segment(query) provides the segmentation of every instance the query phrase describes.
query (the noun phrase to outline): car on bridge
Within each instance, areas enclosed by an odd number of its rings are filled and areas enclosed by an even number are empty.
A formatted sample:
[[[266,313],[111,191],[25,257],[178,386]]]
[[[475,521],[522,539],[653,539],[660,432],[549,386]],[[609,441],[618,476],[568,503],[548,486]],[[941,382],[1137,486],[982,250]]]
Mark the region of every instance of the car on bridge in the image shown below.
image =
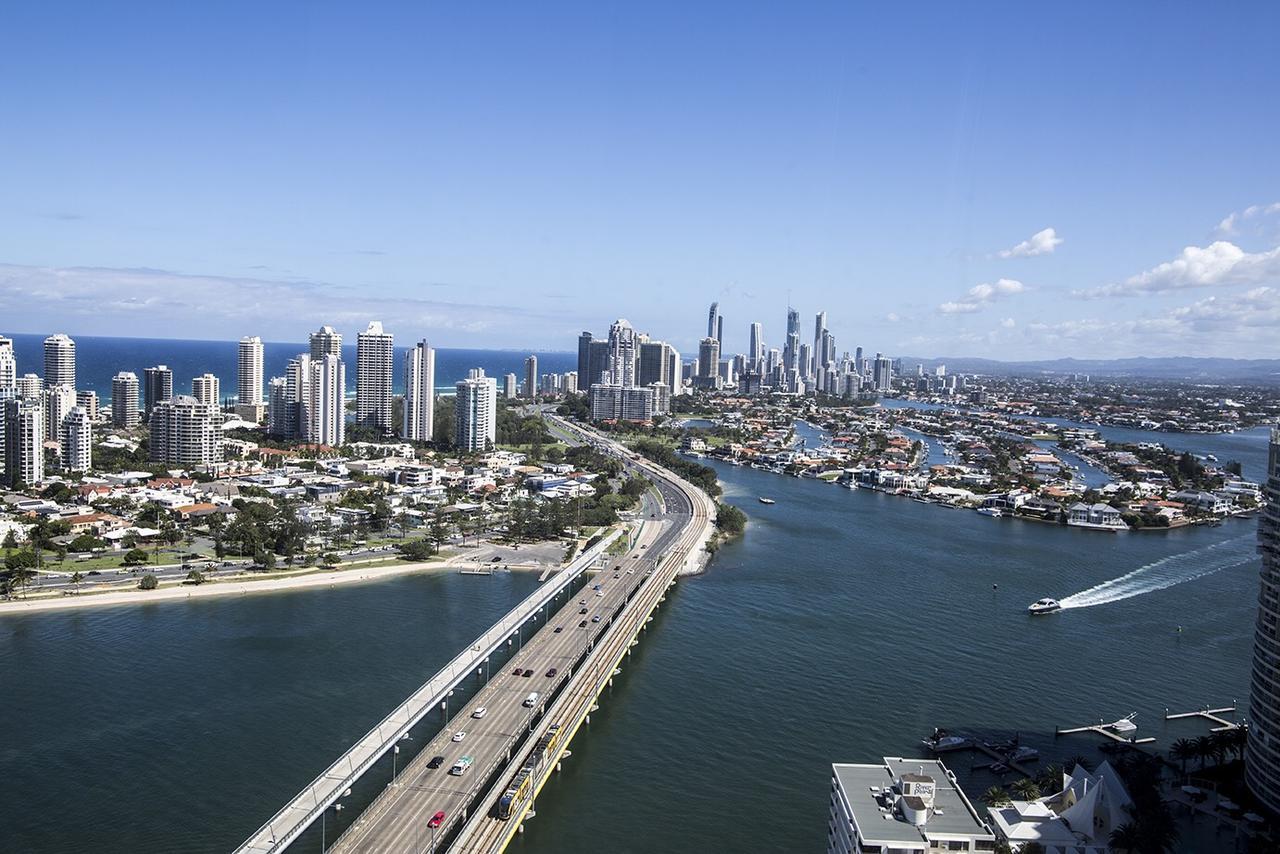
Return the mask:
[[[512,670],[512,675],[517,676],[521,676],[523,672],[523,668],[517,667]]]
[[[436,769],[440,767],[445,760],[445,756],[437,755],[430,760],[426,766],[430,769]]]
[[[466,736],[466,731],[460,730],[454,733],[451,740],[454,742],[460,742],[464,740]]]
[[[592,617],[592,622],[595,623],[599,623],[601,620],[601,615],[598,614]]]
[[[436,812],[428,822],[428,827],[432,829],[440,827],[446,816],[446,812],[442,810]]]
[[[579,624],[580,629],[581,628],[585,628],[587,626],[588,622],[587,620],[582,620]]]
[[[534,675],[533,669],[525,669],[522,674],[522,677],[528,678]]]
[[[562,632],[564,627],[562,626],[558,626],[554,629],[554,633],[560,633]]]
[[[472,712],[471,717],[474,719],[480,719],[484,718],[487,713],[487,708],[483,706],[478,707]]]
[[[546,677],[550,678],[556,676],[557,672],[558,672],[557,668],[553,667],[546,672]]]

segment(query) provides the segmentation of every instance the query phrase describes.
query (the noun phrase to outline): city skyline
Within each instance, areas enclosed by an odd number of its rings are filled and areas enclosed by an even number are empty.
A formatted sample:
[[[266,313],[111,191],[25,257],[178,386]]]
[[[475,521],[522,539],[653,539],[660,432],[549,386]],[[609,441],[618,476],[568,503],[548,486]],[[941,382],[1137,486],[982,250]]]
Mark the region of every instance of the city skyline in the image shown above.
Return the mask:
[[[665,8],[636,9],[608,18],[571,9],[515,13],[510,28],[493,28],[467,11],[401,11],[380,22],[281,9],[262,13],[262,34],[250,37],[234,13],[207,15],[196,28],[182,9],[135,29],[128,15],[85,9],[87,36],[66,32],[36,7],[15,14],[3,67],[31,81],[11,120],[48,132],[7,134],[0,151],[25,169],[5,176],[9,202],[0,217],[0,308],[19,321],[7,331],[232,339],[249,326],[292,340],[325,321],[348,328],[380,316],[440,347],[557,348],[609,314],[651,330],[673,315],[696,317],[715,299],[727,321],[723,350],[745,353],[748,322],[776,317],[787,303],[846,319],[838,337],[924,357],[1280,356],[1280,168],[1268,152],[1278,119],[1248,106],[1280,76],[1265,44],[1280,11],[1256,5],[1205,21],[1194,35],[1176,17],[1115,9],[1103,39],[1087,13],[1054,18],[1055,41],[1036,39],[1046,20],[945,8],[923,21],[901,12],[819,8],[803,19],[779,9],[731,22],[714,6],[681,15],[682,38]],[[241,45],[236,74],[209,77],[200,70],[216,44]],[[697,350],[701,322],[664,333],[683,353]],[[551,57],[529,34],[560,27],[566,47]],[[449,51],[409,51],[425,33],[448,33]],[[49,137],[96,140],[71,162]],[[157,104],[171,112],[163,135],[142,129]],[[40,63],[53,38],[76,62]],[[1229,38],[1235,46],[1228,63],[1201,45]],[[662,76],[645,72],[656,47],[669,60]],[[701,44],[723,44],[721,62],[707,63]],[[122,49],[142,57],[132,65],[110,61]],[[304,19],[306,38],[282,38]],[[332,68],[314,61],[320,55],[345,57]],[[1200,156],[1229,144],[1231,157]],[[519,150],[490,141],[520,138]]]

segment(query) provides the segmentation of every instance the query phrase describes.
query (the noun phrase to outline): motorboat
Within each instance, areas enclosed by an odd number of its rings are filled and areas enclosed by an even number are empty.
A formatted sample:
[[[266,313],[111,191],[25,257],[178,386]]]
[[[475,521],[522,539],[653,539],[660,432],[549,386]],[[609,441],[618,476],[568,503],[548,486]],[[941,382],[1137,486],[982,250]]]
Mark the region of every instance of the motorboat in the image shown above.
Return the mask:
[[[1048,598],[1042,598],[1028,607],[1028,612],[1033,615],[1047,614],[1061,609],[1061,605],[1056,599]]]
[[[1136,723],[1132,720],[1137,716],[1135,712],[1130,714],[1104,726],[1117,733],[1132,733],[1138,728]]]
[[[1036,749],[1025,746],[1020,746],[1009,755],[1008,760],[1012,763],[1037,761],[1039,758],[1039,753]]]
[[[970,746],[970,740],[964,737],[946,735],[948,736],[934,737],[922,740],[922,744],[935,752],[943,752],[954,750],[962,749]]]
[[[759,497],[758,500],[761,504],[772,505],[776,503],[776,501],[772,499],[764,497]]]
[[[986,507],[979,507],[976,512],[982,515],[993,517],[1003,517],[1003,511],[1001,508],[988,506]]]

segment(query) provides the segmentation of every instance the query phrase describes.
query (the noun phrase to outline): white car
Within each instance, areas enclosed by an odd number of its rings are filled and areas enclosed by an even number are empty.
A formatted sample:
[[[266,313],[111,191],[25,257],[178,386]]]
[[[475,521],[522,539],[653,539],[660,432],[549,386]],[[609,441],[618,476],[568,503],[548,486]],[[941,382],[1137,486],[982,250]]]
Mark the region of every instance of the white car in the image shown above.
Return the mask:
[[[472,711],[471,717],[474,719],[480,719],[484,718],[487,713],[487,707],[481,706]]]
[[[466,736],[466,732],[459,729],[452,737],[452,742],[460,742],[464,740]]]

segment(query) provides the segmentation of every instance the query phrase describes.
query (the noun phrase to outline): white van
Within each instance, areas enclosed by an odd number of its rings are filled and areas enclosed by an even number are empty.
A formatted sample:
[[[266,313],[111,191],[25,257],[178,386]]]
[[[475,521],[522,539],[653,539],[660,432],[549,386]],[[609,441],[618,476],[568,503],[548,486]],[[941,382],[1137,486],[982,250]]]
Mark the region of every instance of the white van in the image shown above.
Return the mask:
[[[523,702],[523,706],[530,708],[534,707],[538,701],[539,695],[537,692],[531,692],[525,699]]]
[[[449,772],[452,776],[463,776],[473,763],[473,758],[470,756],[462,756],[451,768]]]

